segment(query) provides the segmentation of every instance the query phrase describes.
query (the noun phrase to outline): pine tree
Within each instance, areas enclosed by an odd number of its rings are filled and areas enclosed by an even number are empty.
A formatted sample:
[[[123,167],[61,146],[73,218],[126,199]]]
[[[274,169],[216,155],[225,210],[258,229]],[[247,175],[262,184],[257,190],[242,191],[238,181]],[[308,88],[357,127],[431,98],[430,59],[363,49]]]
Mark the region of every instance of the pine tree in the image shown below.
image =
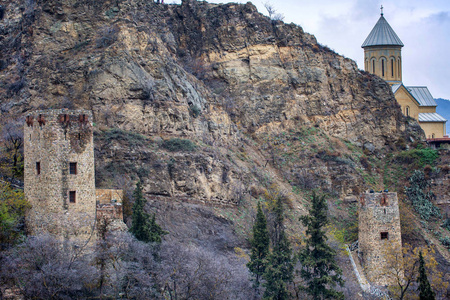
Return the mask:
[[[290,243],[285,235],[283,223],[284,220],[282,202],[282,197],[277,198],[277,199],[274,211],[275,215],[274,230],[275,231],[273,243],[273,250],[268,257],[268,261],[264,275],[266,281],[264,285],[266,289],[264,294],[264,298],[267,299],[279,300],[288,299],[290,296],[287,286],[287,284],[293,280],[293,265],[292,250],[290,246]]]
[[[267,227],[267,221],[259,202],[257,208],[257,213],[255,223],[253,227],[253,236],[250,242],[252,247],[251,249],[250,262],[246,265],[255,278],[254,282],[256,287],[258,287],[260,283],[261,278],[265,271],[267,262],[266,260],[269,253],[269,249],[270,243],[269,233]]]
[[[435,298],[435,294],[431,287],[427,277],[425,268],[425,264],[422,253],[420,250],[419,255],[419,275],[418,279],[419,283],[419,299],[422,300],[434,300]]]
[[[150,215],[144,211],[146,201],[142,193],[142,187],[140,182],[138,182],[134,191],[133,194],[134,201],[132,219],[132,225],[129,231],[139,240],[148,243],[161,243],[161,236],[167,234],[158,224],[157,225],[154,214],[150,219]]]
[[[302,268],[300,272],[301,276],[307,283],[305,290],[315,299],[325,299],[329,298],[338,299],[343,299],[343,293],[332,289],[338,284],[343,286],[343,281],[340,276],[342,272],[335,260],[336,253],[326,242],[327,239],[323,228],[327,223],[327,204],[324,196],[320,197],[313,193],[312,206],[309,211],[309,215],[300,217],[300,221],[307,227],[306,234],[310,236],[306,241],[306,247],[298,253]]]

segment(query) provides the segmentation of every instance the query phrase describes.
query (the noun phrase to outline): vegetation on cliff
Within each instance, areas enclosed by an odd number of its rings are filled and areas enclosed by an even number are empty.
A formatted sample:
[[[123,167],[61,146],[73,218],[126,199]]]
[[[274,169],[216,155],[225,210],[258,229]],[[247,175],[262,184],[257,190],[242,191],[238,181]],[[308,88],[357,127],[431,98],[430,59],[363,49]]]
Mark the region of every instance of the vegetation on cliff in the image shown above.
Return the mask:
[[[356,299],[361,291],[347,266],[349,260],[339,252],[340,244],[357,240],[357,198],[362,191],[369,189],[398,191],[401,204],[403,238],[417,246],[435,243],[438,268],[448,268],[439,240],[448,241],[450,233],[440,218],[419,222],[412,205],[406,200],[404,187],[415,169],[423,170],[425,177],[434,181],[433,192],[440,198],[448,189],[448,154],[443,150],[435,151],[422,146],[423,133],[414,120],[404,118],[388,84],[375,76],[358,70],[355,63],[322,46],[299,26],[264,17],[251,3],[218,5],[200,1],[186,0],[180,5],[162,5],[142,0],[97,1],[85,0],[30,0],[0,1],[2,7],[0,29],[0,107],[3,128],[13,120],[39,108],[83,108],[92,110],[94,116],[96,179],[97,186],[122,188],[131,204],[134,184],[140,180],[148,202],[144,213],[157,216],[155,222],[171,234],[162,239],[160,263],[143,258],[154,250],[126,235],[109,241],[107,266],[117,271],[100,291],[81,278],[74,291],[58,289],[57,279],[45,288],[48,278],[62,278],[68,267],[63,260],[72,253],[59,253],[54,262],[44,259],[38,275],[32,265],[17,263],[28,258],[26,248],[39,249],[31,239],[4,257],[13,270],[24,269],[8,278],[22,289],[24,294],[43,298],[79,296],[83,293],[115,297],[152,297],[158,291],[162,297],[197,298],[219,297],[250,298],[254,297],[245,263],[250,249],[248,239],[254,223],[257,201],[267,206],[269,233],[274,220],[271,209],[278,194],[284,194],[286,237],[295,254],[304,245],[306,234],[297,217],[305,214],[313,190],[326,194],[330,221],[327,232],[346,281],[343,291],[347,298]],[[16,183],[21,181],[22,147],[12,140],[10,150],[1,149],[0,167],[5,180]],[[98,272],[82,265],[93,266],[87,257],[79,260],[81,271]],[[47,256],[60,246],[49,240]],[[299,296],[291,284],[290,293]],[[26,280],[36,284],[21,285]]]

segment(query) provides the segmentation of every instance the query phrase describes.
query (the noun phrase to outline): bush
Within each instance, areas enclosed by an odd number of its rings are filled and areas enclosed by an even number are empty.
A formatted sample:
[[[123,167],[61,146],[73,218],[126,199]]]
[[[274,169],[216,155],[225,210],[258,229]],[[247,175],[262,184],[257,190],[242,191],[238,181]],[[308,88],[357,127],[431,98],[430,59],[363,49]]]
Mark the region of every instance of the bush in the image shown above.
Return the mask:
[[[147,138],[144,136],[140,134],[128,131],[123,130],[118,128],[113,128],[104,132],[100,138],[104,138],[106,142],[110,142],[113,140],[123,141],[127,143],[131,146],[139,146],[143,145],[147,142]]]
[[[118,26],[109,26],[101,28],[98,34],[98,38],[96,40],[96,47],[99,48],[105,48],[110,46],[116,42],[118,38],[118,34],[120,30]]]
[[[197,118],[201,113],[201,109],[196,105],[192,105],[190,108],[190,114],[195,118]]]
[[[397,155],[398,156],[394,159],[399,163],[415,165],[418,167],[422,167],[426,165],[434,165],[436,160],[439,156],[438,151],[431,149],[428,148],[424,149],[415,149],[404,151]]]
[[[450,231],[450,218],[447,217],[442,226],[443,227]]]
[[[10,95],[13,95],[18,93],[25,85],[25,80],[23,79],[21,79],[17,81],[11,84],[10,83],[9,89]]]
[[[444,237],[439,239],[441,243],[445,246],[450,249],[450,238],[448,237]]]
[[[193,151],[196,149],[196,145],[191,141],[186,139],[172,138],[174,139],[166,140],[164,141],[161,146],[169,151],[173,152],[186,151]]]
[[[413,206],[416,211],[420,215],[422,219],[427,220],[432,216],[438,217],[442,216],[440,214],[439,208],[433,205],[431,201],[435,196],[430,190],[430,184],[422,171],[416,170],[410,178],[409,180],[410,186],[405,188],[406,194],[408,198],[411,202]]]

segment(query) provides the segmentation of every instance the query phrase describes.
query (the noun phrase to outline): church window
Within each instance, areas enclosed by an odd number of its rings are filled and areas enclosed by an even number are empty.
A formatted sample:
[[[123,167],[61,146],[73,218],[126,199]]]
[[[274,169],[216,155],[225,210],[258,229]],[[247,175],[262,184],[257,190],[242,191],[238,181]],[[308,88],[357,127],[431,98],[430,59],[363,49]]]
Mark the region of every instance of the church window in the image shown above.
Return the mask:
[[[399,57],[398,59],[398,67],[397,69],[398,77],[402,76],[401,75],[401,61]]]
[[[69,165],[69,173],[72,175],[76,175],[77,173],[77,163],[75,162],[70,162]]]
[[[405,115],[409,117],[410,115],[410,110],[409,106],[406,106],[405,111]]]
[[[69,202],[71,203],[75,203],[76,201],[76,191],[69,191]]]
[[[381,240],[386,239],[388,239],[388,232],[381,232],[380,235]]]
[[[391,59],[391,77],[394,77],[394,59]]]
[[[375,74],[375,60],[372,60],[372,73]]]
[[[41,169],[40,162],[36,162],[36,174],[39,175],[40,175],[41,171]]]
[[[385,75],[385,63],[383,62],[385,62],[383,58],[381,61],[382,76],[383,78]]]

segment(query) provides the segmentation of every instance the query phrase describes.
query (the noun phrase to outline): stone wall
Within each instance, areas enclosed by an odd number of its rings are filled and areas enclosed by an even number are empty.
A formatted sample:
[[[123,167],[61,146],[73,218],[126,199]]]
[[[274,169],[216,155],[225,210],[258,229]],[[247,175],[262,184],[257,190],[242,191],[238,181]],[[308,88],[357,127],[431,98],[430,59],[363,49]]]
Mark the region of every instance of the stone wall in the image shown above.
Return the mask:
[[[402,255],[402,249],[400,220],[397,195],[396,193],[365,193],[360,196],[359,209],[359,256],[366,272],[366,276],[371,283],[377,285],[384,285],[392,283],[390,279],[386,274],[389,267],[388,258],[396,256],[401,259]]]
[[[36,234],[46,232],[60,236],[87,239],[92,235],[95,225],[96,211],[93,140],[92,123],[92,115],[90,111],[82,110],[70,110],[60,109],[54,110],[37,111],[27,115],[24,127],[24,170],[25,192],[26,199],[31,203],[32,207],[27,216],[27,227],[31,234]],[[71,169],[70,163],[76,164]],[[74,197],[70,199],[71,193]]]
[[[114,220],[119,220],[123,221],[123,190],[107,189],[96,189],[97,209],[97,220],[103,219]]]

